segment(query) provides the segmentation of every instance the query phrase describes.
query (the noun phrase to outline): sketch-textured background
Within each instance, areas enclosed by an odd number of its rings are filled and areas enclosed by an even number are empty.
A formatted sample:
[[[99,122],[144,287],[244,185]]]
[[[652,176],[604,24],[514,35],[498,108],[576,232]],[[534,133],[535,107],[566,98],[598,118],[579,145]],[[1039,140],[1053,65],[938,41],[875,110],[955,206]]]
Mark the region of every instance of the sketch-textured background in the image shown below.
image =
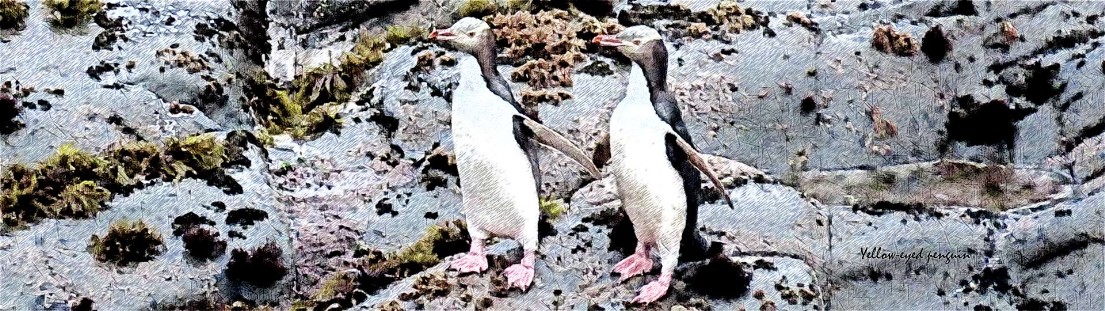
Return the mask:
[[[687,265],[669,296],[653,309],[1048,309],[1101,310],[1105,300],[1105,56],[1105,1],[672,1],[683,10],[656,0],[617,4],[618,18],[596,19],[578,11],[550,11],[564,1],[531,1],[535,14],[517,8],[522,1],[441,0],[273,1],[107,1],[101,10],[80,11],[96,1],[27,1],[24,22],[9,24],[23,0],[0,0],[0,134],[0,208],[4,220],[0,249],[0,309],[193,309],[232,308],[622,309],[645,279],[618,284],[609,272],[625,247],[612,180],[587,180],[566,158],[544,151],[544,226],[535,287],[524,293],[503,291],[501,271],[519,253],[514,242],[493,243],[490,273],[460,276],[445,270],[446,257],[466,250],[451,152],[448,100],[455,78],[451,53],[423,39],[426,28],[447,25],[459,15],[507,14],[487,18],[499,31],[503,74],[513,77],[516,96],[547,100],[536,106],[544,122],[592,151],[599,150],[610,111],[623,94],[627,65],[586,43],[592,37],[636,22],[658,26],[671,44],[671,79],[694,139],[722,173],[738,208],[732,211],[715,202],[702,206],[700,225],[751,278],[748,291],[726,296],[744,283],[732,264]],[[860,252],[923,253],[923,259],[869,259]],[[611,12],[605,1],[576,1],[583,11],[599,17]],[[141,220],[148,228],[121,224],[108,231],[120,219]],[[954,254],[957,259],[927,259],[928,254]],[[770,174],[769,183],[745,164]]]

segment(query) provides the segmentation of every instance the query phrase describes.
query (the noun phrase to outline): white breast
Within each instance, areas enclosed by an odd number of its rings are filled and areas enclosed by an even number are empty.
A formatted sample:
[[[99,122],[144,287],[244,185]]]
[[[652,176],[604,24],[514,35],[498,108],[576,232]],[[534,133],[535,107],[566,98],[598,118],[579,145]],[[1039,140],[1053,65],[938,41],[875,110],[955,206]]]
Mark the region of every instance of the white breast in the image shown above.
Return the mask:
[[[666,153],[665,136],[670,130],[670,126],[663,122],[652,107],[643,73],[638,66],[634,64],[627,95],[614,110],[610,123],[611,155],[611,167],[617,183],[620,197],[626,210],[634,224],[635,231],[639,238],[654,240],[661,234],[673,232],[679,234],[686,211],[686,201],[681,178],[668,159]]]
[[[461,187],[464,214],[470,226],[476,226],[496,235],[515,237],[522,232],[519,224],[532,222],[535,226],[539,215],[537,192],[529,161],[513,134],[513,115],[517,112],[510,104],[490,91],[481,76],[478,64],[474,57],[466,56],[461,58],[458,66],[461,72],[461,81],[454,93],[452,108],[452,131]]]

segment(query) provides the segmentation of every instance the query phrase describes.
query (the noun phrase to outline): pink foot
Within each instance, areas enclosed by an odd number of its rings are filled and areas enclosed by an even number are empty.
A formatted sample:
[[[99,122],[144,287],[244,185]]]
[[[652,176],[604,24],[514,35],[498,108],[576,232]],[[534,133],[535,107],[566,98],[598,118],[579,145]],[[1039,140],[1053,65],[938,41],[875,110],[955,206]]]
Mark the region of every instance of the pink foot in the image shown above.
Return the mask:
[[[450,268],[458,271],[462,273],[477,272],[482,272],[488,268],[488,264],[486,256],[469,253],[458,258],[451,262]]]
[[[652,261],[647,255],[633,254],[616,264],[613,271],[622,275],[621,276],[619,281],[623,281],[634,276],[642,274],[652,269],[653,265]]]
[[[633,300],[634,303],[647,304],[651,303],[659,299],[665,295],[670,285],[670,276],[662,276],[659,279],[648,284],[641,288],[640,292]]]
[[[508,284],[508,288],[512,288],[516,287],[524,291],[532,284],[534,277],[534,266],[536,258],[534,251],[530,250],[525,252],[525,255],[519,264],[516,264],[509,267],[504,271]]]
[[[516,264],[507,268],[504,273],[506,277],[510,288],[516,287],[524,291],[532,284],[534,276],[534,267],[527,267],[522,264]]]

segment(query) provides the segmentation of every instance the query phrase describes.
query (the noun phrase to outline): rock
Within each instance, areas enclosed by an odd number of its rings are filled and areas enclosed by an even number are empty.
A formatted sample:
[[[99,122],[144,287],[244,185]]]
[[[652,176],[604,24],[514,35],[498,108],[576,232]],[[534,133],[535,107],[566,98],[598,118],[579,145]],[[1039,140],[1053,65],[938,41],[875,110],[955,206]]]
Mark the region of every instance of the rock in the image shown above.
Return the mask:
[[[450,101],[456,77],[454,53],[431,42],[381,40],[380,64],[359,66],[346,101],[334,105],[334,130],[302,139],[270,134],[251,99],[351,50],[362,33],[383,34],[393,24],[415,30],[452,23],[459,1],[208,1],[186,5],[123,0],[106,3],[103,14],[89,15],[88,32],[54,33],[46,18],[26,18],[21,31],[1,33],[7,63],[0,71],[9,80],[0,91],[0,175],[22,171],[13,164],[40,162],[66,142],[93,153],[130,141],[158,142],[204,132],[226,137],[225,157],[210,184],[192,179],[149,184],[111,199],[89,219],[46,219],[0,236],[0,260],[22,263],[0,269],[0,309],[294,309],[310,299],[316,308],[447,309],[522,309],[540,305],[555,309],[621,309],[655,273],[621,283],[608,271],[633,245],[632,225],[624,221],[613,178],[590,180],[568,159],[549,150],[541,151],[543,194],[564,202],[560,217],[545,218],[535,286],[524,293],[503,288],[501,271],[522,256],[515,242],[500,240],[490,247],[491,271],[463,276],[446,270],[449,255],[466,250],[464,233],[451,232],[442,244],[419,242],[434,224],[462,220],[449,128]],[[886,309],[890,308],[1089,309],[1104,303],[1102,283],[1090,277],[1102,271],[1103,237],[1092,221],[1102,217],[1104,115],[1096,87],[1102,83],[1098,29],[1100,10],[1089,2],[1007,2],[986,6],[972,1],[839,3],[698,1],[576,2],[576,7],[599,17],[618,10],[622,23],[655,25],[669,42],[669,80],[690,133],[738,206],[727,210],[708,183],[698,228],[728,259],[681,264],[669,295],[655,309]],[[519,98],[560,100],[555,105],[533,105],[544,121],[603,162],[609,157],[604,138],[610,113],[624,94],[628,68],[623,60],[583,43],[579,60],[555,69],[564,87],[533,91],[535,84],[549,84],[548,64],[525,67],[531,81],[511,83]],[[162,253],[116,268],[99,264],[86,250],[91,234],[103,235],[114,221],[137,215],[164,237]],[[412,247],[428,261],[373,271],[364,263]],[[521,45],[498,70],[506,75],[528,60]],[[578,40],[613,26],[589,20]],[[263,69],[273,80],[253,84]],[[567,8],[559,3],[539,3],[540,8]],[[72,190],[96,193],[98,189],[78,185]],[[919,50],[930,62],[909,58]]]
[[[921,51],[925,54],[932,63],[938,63],[943,60],[952,50],[952,41],[948,39],[944,32],[940,26],[934,26],[927,31],[922,39]]]
[[[871,44],[874,49],[886,53],[891,53],[900,56],[910,56],[916,53],[919,48],[919,46],[915,39],[909,34],[895,31],[892,26],[878,26],[875,29]]]

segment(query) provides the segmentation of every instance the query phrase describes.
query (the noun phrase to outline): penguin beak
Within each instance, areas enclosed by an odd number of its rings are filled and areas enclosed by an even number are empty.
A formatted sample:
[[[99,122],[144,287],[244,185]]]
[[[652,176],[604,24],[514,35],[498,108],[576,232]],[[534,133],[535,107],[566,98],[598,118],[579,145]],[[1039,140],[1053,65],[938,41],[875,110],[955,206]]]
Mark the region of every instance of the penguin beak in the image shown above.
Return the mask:
[[[592,43],[601,45],[602,46],[612,46],[614,47],[623,45],[623,42],[619,39],[612,35],[597,35],[592,41]]]
[[[457,37],[448,29],[436,29],[430,33],[429,37],[431,40],[448,41]]]

